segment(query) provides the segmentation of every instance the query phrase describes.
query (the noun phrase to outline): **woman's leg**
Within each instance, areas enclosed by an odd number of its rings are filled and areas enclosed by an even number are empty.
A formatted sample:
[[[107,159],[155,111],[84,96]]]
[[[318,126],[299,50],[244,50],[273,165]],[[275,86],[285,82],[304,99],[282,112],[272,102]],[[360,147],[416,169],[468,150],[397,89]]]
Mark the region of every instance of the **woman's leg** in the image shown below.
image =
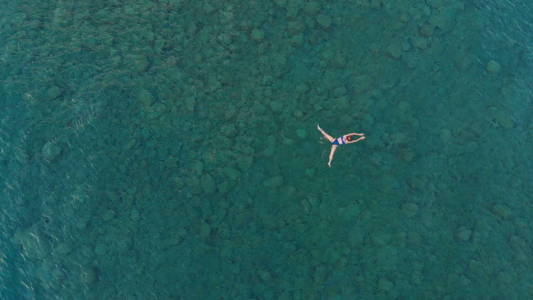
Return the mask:
[[[331,167],[331,163],[333,159],[335,153],[338,146],[336,145],[332,145],[330,152],[328,166]]]
[[[328,141],[329,139],[329,142],[333,142],[335,139],[328,134],[317,124],[317,128]]]

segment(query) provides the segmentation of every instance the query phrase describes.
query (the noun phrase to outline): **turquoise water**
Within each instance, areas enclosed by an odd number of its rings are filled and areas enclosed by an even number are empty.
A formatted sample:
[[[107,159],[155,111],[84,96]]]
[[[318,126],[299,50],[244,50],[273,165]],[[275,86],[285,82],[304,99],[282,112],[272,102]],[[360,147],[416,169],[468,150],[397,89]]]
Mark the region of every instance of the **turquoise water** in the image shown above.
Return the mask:
[[[1,197],[0,232],[0,299],[533,299],[533,239],[532,86],[533,4],[528,1],[307,1],[303,0],[227,1],[3,1],[0,13],[0,154]],[[327,165],[330,145],[316,129],[317,122],[334,138],[350,132],[365,132],[367,139],[338,149],[330,169]]]

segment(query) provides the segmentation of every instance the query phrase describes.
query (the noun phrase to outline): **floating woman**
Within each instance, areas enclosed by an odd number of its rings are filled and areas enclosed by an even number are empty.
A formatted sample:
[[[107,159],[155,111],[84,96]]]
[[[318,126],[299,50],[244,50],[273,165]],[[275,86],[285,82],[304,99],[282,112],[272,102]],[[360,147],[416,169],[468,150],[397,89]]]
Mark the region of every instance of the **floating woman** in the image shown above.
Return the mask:
[[[338,146],[357,142],[365,139],[364,133],[349,133],[337,138],[334,138],[328,134],[317,124],[317,128],[322,134],[325,138],[331,142],[331,150],[330,150],[328,166],[331,167],[331,163]],[[359,135],[359,138],[354,137]]]

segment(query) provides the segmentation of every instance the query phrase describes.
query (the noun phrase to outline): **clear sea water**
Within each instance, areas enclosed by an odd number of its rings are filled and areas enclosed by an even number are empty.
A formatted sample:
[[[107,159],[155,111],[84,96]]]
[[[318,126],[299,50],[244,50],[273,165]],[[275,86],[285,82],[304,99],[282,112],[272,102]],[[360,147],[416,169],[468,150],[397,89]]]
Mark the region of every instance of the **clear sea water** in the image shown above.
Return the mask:
[[[533,104],[533,1],[502,1],[263,0],[241,1],[136,0],[132,1],[2,1],[0,13],[0,213],[0,299],[533,299]],[[365,132],[365,141],[339,147],[330,169],[327,164],[330,146],[315,127],[318,123],[334,138],[350,132]]]

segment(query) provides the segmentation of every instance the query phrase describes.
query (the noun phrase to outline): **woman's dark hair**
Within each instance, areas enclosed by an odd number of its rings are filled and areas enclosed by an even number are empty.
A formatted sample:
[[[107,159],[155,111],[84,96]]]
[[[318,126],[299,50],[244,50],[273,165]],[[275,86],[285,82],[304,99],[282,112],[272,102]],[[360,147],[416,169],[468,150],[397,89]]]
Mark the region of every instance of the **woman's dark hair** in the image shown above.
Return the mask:
[[[348,142],[349,141],[351,141],[356,137],[354,135],[351,135],[347,137]]]

